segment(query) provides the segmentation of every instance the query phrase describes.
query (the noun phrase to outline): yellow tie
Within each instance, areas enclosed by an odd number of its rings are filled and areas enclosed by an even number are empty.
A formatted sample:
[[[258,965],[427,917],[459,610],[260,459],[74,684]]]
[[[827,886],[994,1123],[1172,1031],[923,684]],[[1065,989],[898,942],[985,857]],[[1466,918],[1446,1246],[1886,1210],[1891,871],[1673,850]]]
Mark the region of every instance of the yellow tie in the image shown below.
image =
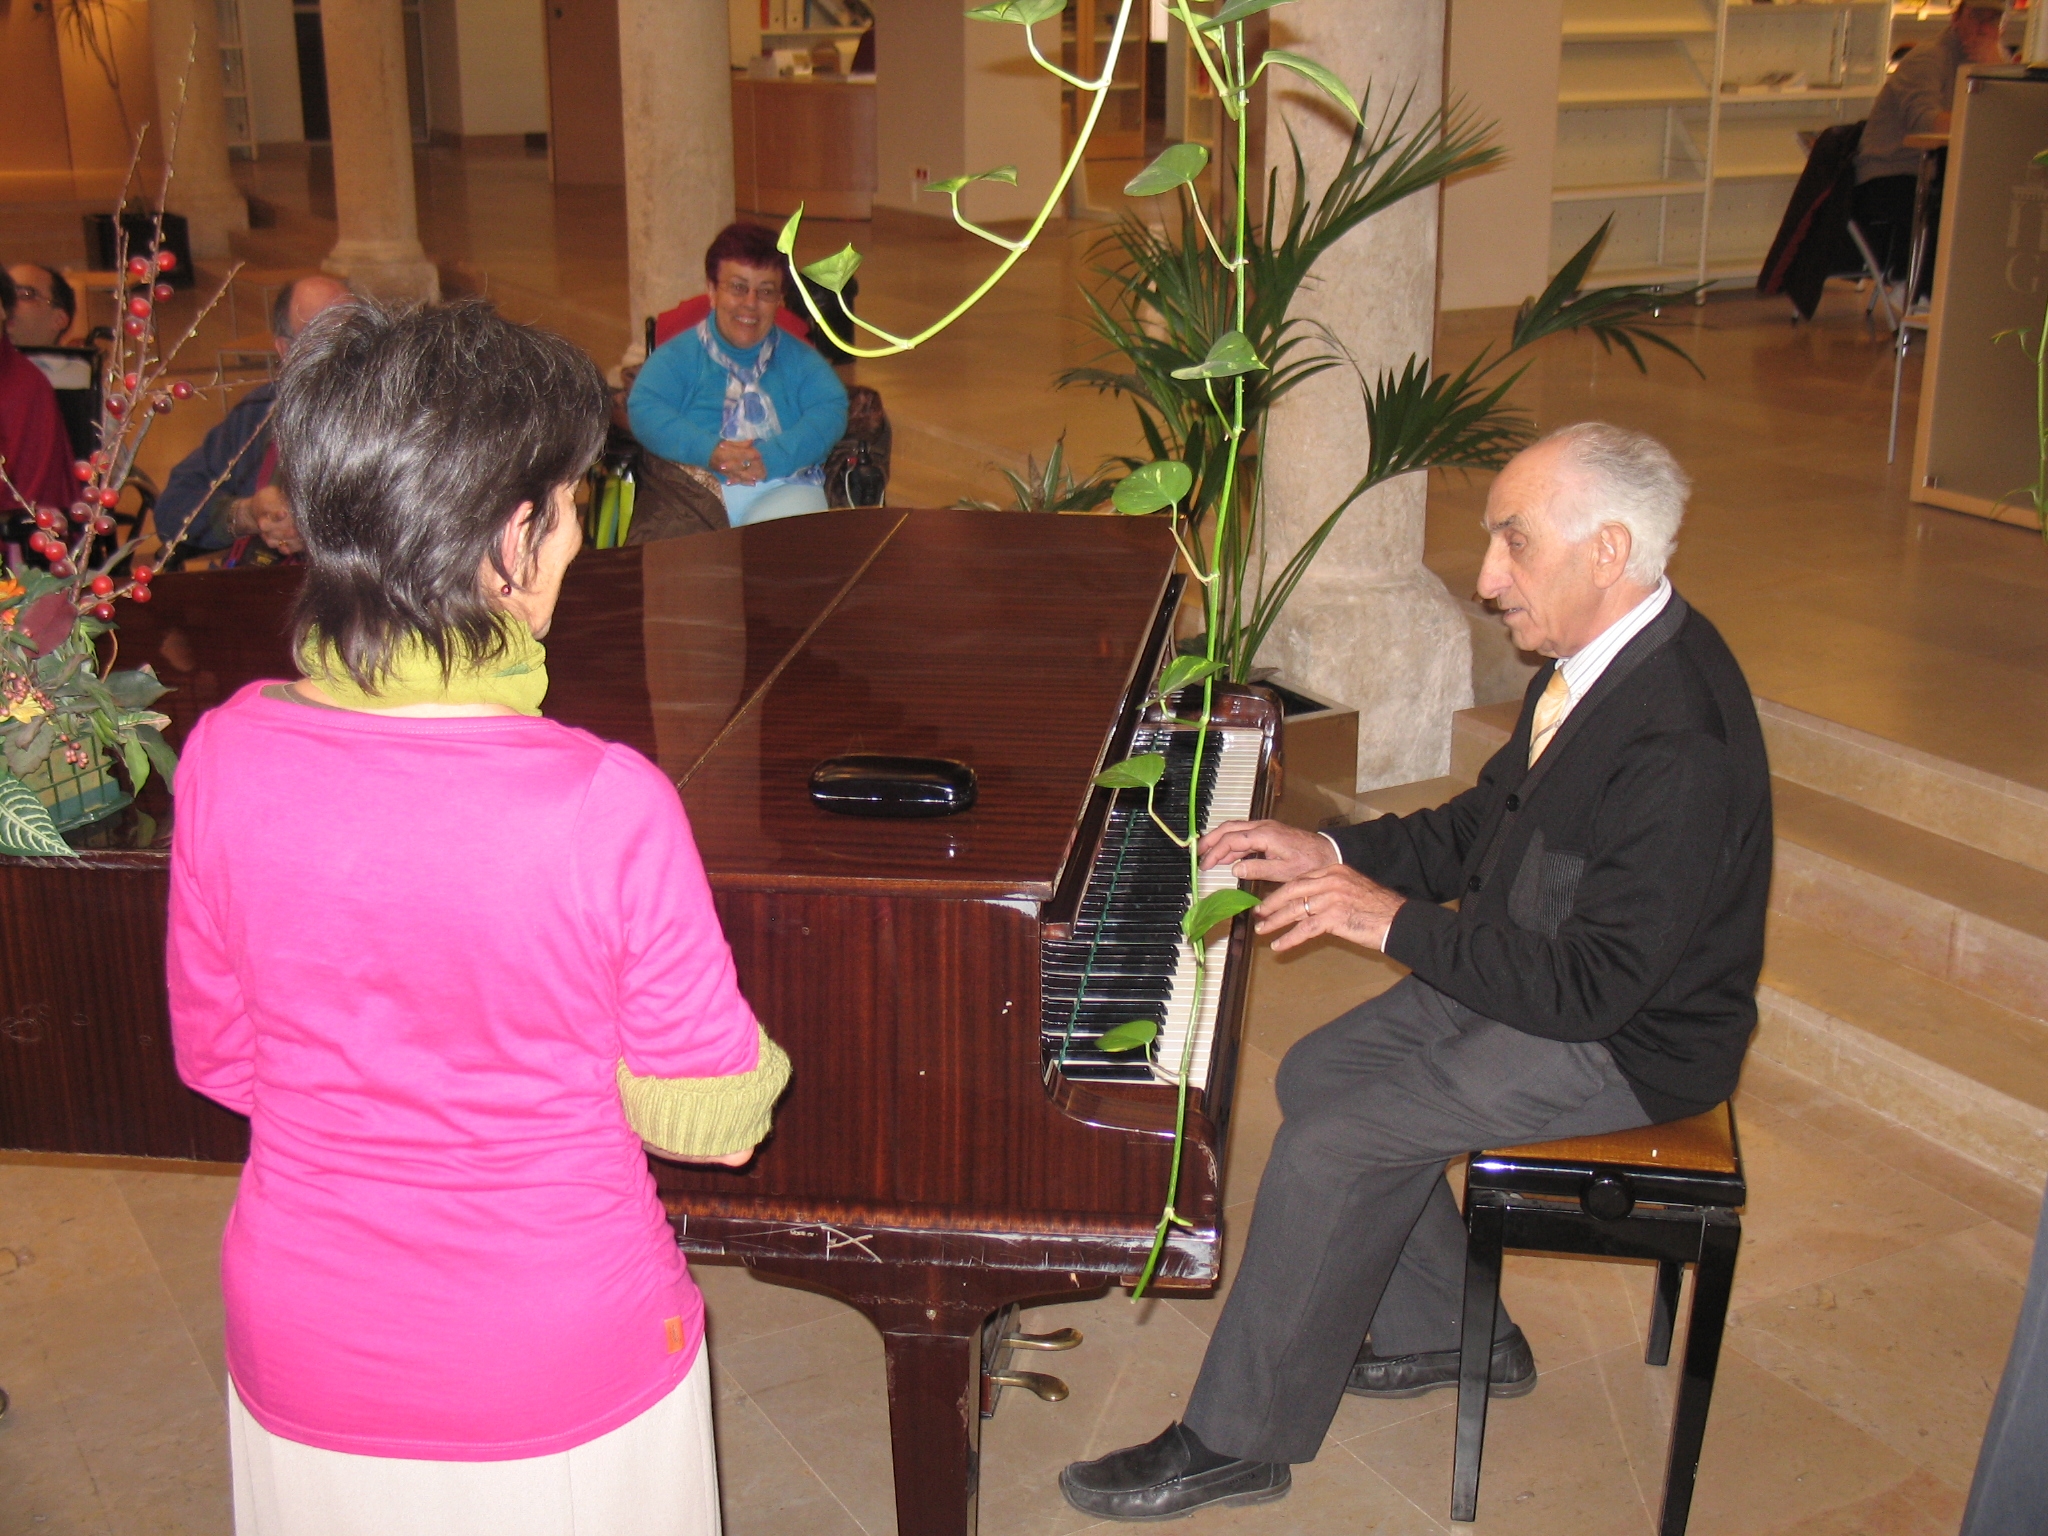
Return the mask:
[[[1529,766],[1533,767],[1553,737],[1564,716],[1570,700],[1570,690],[1560,668],[1554,671],[1538,701],[1533,715],[1528,760]]]

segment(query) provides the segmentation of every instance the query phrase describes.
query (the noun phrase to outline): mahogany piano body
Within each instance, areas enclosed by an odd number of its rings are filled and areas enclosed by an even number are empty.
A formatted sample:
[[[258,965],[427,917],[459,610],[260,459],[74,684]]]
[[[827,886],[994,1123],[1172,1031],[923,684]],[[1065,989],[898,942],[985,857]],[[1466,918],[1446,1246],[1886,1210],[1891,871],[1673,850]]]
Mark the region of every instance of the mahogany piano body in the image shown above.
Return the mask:
[[[888,509],[831,514],[583,557],[571,570],[550,639],[549,715],[643,750],[678,781],[747,998],[795,1067],[773,1134],[744,1170],[653,1164],[684,1249],[825,1289],[865,1311],[886,1339],[900,1532],[942,1533],[972,1528],[983,1323],[1008,1304],[1100,1289],[1141,1268],[1165,1196],[1174,1105],[1170,1087],[1069,1082],[1040,1054],[1039,962],[1048,926],[1072,917],[1110,798],[1089,780],[1124,750],[1169,637],[1175,547],[1156,520]],[[143,808],[83,836],[76,860],[0,860],[0,1148],[226,1161],[246,1154],[247,1123],[181,1087],[172,1065],[161,968],[169,805],[146,793]],[[152,661],[173,686],[174,742],[197,714],[252,678],[292,676],[282,629],[297,574],[278,569],[165,577],[148,608],[124,605],[121,662]],[[1210,1080],[1193,1093],[1176,1228],[1158,1275],[1164,1287],[1209,1287],[1219,1275],[1222,1170],[1250,936],[1243,917],[1233,930]],[[959,758],[979,775],[979,803],[949,819],[880,821],[831,815],[809,802],[807,776],[818,761],[850,751]],[[1278,712],[1258,694],[1224,693],[1222,716],[1267,733],[1253,806],[1263,815]]]

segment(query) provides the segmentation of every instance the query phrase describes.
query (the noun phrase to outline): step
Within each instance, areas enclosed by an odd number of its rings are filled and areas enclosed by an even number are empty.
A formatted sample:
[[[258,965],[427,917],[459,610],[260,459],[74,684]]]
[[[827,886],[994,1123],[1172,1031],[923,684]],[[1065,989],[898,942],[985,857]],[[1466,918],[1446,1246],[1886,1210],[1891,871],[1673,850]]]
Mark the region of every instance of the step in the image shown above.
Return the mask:
[[[1753,1051],[2011,1179],[2039,1188],[2048,1176],[2048,1026],[1782,914],[1771,915]]]
[[[1980,771],[1766,699],[1755,701],[1775,775],[2036,870],[2048,871],[2048,791]]]
[[[2048,874],[1780,777],[1773,780],[1776,844],[1771,909],[2016,1012],[2048,1021]]]

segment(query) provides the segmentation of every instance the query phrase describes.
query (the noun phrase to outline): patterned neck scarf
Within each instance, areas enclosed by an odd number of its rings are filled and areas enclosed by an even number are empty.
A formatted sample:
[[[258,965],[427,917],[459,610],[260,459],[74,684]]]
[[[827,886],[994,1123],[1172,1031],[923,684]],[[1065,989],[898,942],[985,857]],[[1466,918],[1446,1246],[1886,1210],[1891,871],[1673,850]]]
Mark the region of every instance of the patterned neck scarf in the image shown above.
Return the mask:
[[[721,436],[729,441],[750,441],[777,436],[782,430],[774,403],[760,384],[775,351],[779,335],[772,325],[750,364],[741,362],[717,331],[714,314],[707,314],[694,331],[707,357],[725,372],[727,379],[722,411]]]

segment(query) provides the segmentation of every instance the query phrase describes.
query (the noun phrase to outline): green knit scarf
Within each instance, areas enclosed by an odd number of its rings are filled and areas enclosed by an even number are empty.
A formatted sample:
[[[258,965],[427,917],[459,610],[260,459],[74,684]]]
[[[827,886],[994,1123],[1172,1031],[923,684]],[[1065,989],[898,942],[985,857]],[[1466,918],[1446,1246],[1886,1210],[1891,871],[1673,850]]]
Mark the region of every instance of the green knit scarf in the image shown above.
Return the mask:
[[[362,689],[316,631],[310,633],[296,656],[300,672],[339,705],[350,709],[381,710],[420,704],[498,704],[537,717],[548,687],[545,648],[523,622],[505,613],[498,620],[505,644],[498,656],[481,662],[470,656],[458,656],[453,671],[445,675],[439,657],[416,635],[397,647],[374,692]]]

